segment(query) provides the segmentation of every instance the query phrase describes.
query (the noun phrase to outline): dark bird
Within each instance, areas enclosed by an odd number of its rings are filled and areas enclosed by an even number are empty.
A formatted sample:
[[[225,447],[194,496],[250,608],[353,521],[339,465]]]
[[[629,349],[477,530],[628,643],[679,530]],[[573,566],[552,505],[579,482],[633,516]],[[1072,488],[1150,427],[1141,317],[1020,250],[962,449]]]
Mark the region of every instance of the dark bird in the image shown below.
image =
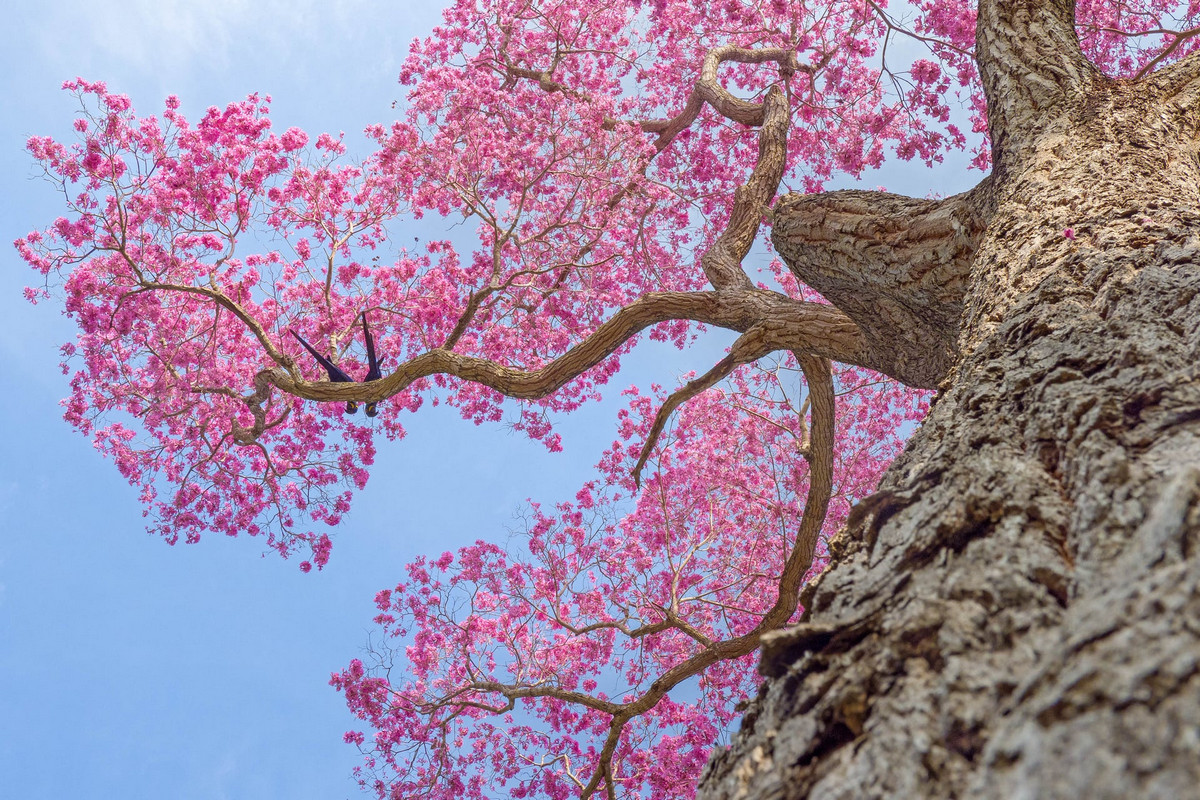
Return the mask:
[[[373,339],[368,327],[366,313],[362,313],[362,322],[368,361],[368,371],[363,382],[379,380],[382,376],[377,359]],[[375,417],[377,413],[377,402],[366,402],[365,412],[368,417]]]
[[[295,331],[291,330],[292,334],[326,371],[330,382],[338,383],[343,382],[352,383],[356,382],[348,374],[327,358],[323,356]],[[346,401],[346,409],[347,413],[357,413],[358,405],[357,401]]]

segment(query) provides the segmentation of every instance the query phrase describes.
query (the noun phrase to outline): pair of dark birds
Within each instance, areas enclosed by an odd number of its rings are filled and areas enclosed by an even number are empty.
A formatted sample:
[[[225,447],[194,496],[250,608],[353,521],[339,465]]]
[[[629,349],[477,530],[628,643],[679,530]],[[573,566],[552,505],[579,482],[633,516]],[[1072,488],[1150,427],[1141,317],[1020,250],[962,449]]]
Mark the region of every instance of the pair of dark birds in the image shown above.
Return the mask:
[[[292,329],[292,334],[326,371],[331,382],[338,382],[355,383],[356,381],[328,358],[324,357],[301,336]],[[363,382],[368,382],[380,379],[382,376],[376,356],[373,338],[369,330],[365,312],[361,316],[368,359],[368,371]],[[375,417],[377,413],[377,402],[367,402],[365,406],[365,412],[368,417]],[[358,401],[347,401],[345,410],[349,413],[356,413],[358,409]]]

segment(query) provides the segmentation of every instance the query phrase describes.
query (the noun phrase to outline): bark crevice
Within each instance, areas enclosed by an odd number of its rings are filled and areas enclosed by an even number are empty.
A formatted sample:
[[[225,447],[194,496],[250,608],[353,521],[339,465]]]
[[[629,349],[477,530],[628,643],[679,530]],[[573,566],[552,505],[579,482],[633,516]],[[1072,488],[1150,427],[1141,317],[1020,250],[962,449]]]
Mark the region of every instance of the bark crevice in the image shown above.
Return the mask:
[[[994,171],[1002,175],[1017,168],[1030,154],[1039,135],[1055,124],[1057,118],[1074,103],[1091,92],[1094,85],[1108,81],[1082,54],[1075,29],[1075,4],[1073,0],[981,0],[978,8],[976,54],[988,107],[988,119]]]
[[[872,496],[858,506],[830,548],[833,565],[800,596],[806,612],[797,629],[776,633],[765,643],[762,671],[770,676],[730,748],[713,754],[701,786],[702,800],[745,798],[1175,798],[1193,796],[1200,781],[1200,440],[1200,165],[1196,155],[1197,121],[1189,106],[1195,60],[1173,77],[1121,83],[1098,79],[1073,60],[1044,66],[1051,55],[1077,47],[1067,25],[1069,2],[982,2],[979,36],[1000,160],[988,187],[941,202],[850,193],[787,198],[775,212],[777,249],[800,278],[821,292],[858,325],[870,351],[894,347],[890,374],[915,385],[941,384],[938,401]],[[944,219],[977,220],[958,252],[922,233],[922,223]],[[1041,69],[1022,85],[1025,65]],[[922,285],[931,275],[951,286]]]
[[[935,389],[958,358],[958,330],[972,257],[994,209],[992,182],[987,178],[973,190],[941,200],[925,200],[884,193],[851,190],[812,195],[790,195],[780,200],[773,211],[772,242],[798,279],[819,292],[857,324],[880,371],[911,386]]]

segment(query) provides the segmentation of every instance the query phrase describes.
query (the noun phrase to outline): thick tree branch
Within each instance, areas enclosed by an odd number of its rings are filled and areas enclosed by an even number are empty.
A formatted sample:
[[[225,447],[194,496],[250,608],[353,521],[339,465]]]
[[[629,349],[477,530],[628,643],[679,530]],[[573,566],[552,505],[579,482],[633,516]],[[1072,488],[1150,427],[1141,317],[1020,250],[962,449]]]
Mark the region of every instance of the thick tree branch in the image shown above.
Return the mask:
[[[1082,55],[1074,26],[1075,0],[981,0],[978,11],[976,53],[987,103],[994,168],[999,172],[1028,155],[1037,134],[1054,124],[1062,112],[1092,89],[1097,82],[1108,80]]]
[[[685,319],[741,332],[757,326],[761,331],[762,342],[772,350],[794,349],[877,370],[882,365],[867,349],[857,324],[831,306],[796,301],[776,292],[755,289],[721,292],[672,292],[650,293],[622,309],[580,344],[539,369],[523,370],[481,358],[459,354],[438,348],[414,357],[381,380],[359,384],[302,381],[279,369],[263,372],[264,379],[288,394],[317,401],[380,402],[402,391],[419,379],[442,373],[481,384],[515,399],[544,398],[612,354],[627,340],[649,326],[669,320]]]
[[[1166,103],[1177,109],[1181,115],[1190,115],[1194,119],[1200,104],[1200,51],[1174,64],[1168,66],[1149,76],[1148,80]],[[1199,29],[1192,33],[1200,33]]]
[[[773,627],[779,627],[795,613],[803,579],[812,565],[820,532],[825,520],[832,491],[835,426],[835,398],[830,361],[804,352],[793,351],[804,373],[809,391],[811,420],[807,445],[802,455],[809,464],[809,489],[795,544],[780,579],[779,597],[794,596],[786,618]]]
[[[753,284],[740,265],[756,238],[762,217],[778,189],[786,162],[787,132],[790,120],[790,109],[782,91],[775,85],[768,90],[762,106],[762,125],[759,135],[759,155],[750,179],[737,189],[729,223],[723,232],[701,258],[702,267],[713,286],[719,289],[734,287],[750,289]]]
[[[859,325],[876,369],[911,386],[935,389],[957,357],[958,330],[972,257],[994,207],[991,178],[969,192],[938,201],[918,199],[883,193],[852,190],[813,195],[788,195],[773,210],[772,242],[792,271],[804,283],[818,291]]]

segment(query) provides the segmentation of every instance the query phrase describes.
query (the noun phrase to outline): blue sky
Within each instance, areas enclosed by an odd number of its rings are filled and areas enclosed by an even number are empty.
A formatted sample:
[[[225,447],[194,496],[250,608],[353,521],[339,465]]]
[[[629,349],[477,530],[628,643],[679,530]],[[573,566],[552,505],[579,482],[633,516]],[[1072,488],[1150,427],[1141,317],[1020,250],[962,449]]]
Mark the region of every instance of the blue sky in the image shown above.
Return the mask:
[[[370,485],[336,537],[332,560],[324,572],[304,575],[248,538],[209,538],[194,546],[169,546],[145,533],[135,493],[60,417],[67,382],[58,369],[58,346],[72,336],[72,327],[52,301],[33,308],[20,295],[33,276],[6,243],[59,215],[52,189],[39,178],[22,146],[30,134],[68,136],[74,105],[60,83],[78,75],[130,95],[137,110],[157,113],[167,94],[178,94],[190,115],[258,91],[272,95],[274,125],[355,134],[369,123],[392,119],[399,66],[409,42],[435,24],[438,13],[422,3],[314,2],[307,0],[97,0],[52,2],[18,2],[6,16],[9,45],[0,52],[0,227],[0,526],[0,787],[13,798],[205,798],[328,798],[360,796],[348,774],[359,758],[340,733],[356,726],[338,694],[325,685],[329,674],[359,654],[367,638],[376,590],[395,584],[404,563],[420,553],[438,553],[478,538],[502,539],[525,497],[551,501],[574,494],[615,429],[612,404],[596,405],[565,423],[566,453],[555,456],[498,426],[477,428],[443,408],[425,409],[410,421],[408,440],[383,448]],[[718,335],[687,355],[645,345],[608,391],[712,366],[725,340]],[[914,194],[961,191],[979,179],[959,166],[932,173],[910,165],[863,181]]]

